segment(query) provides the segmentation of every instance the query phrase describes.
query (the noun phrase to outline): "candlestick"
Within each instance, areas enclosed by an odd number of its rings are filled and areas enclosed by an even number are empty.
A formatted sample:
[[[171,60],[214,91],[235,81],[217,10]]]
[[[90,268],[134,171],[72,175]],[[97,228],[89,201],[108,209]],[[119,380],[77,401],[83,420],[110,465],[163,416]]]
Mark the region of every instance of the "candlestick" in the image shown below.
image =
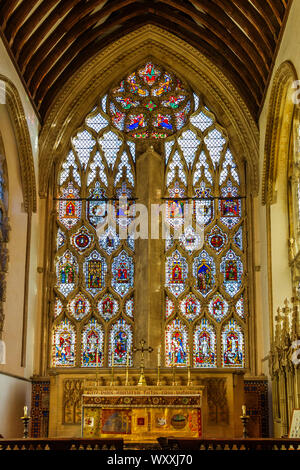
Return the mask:
[[[22,417],[27,418],[28,416],[28,407],[26,406],[24,406],[24,416]]]
[[[157,360],[158,358],[157,367],[157,386],[160,386],[161,385],[160,378],[160,374],[161,358],[161,348],[159,345],[158,349],[158,353]]]
[[[111,381],[110,385],[113,386],[114,386],[114,351],[112,348],[112,360],[111,365],[112,363],[111,370]]]
[[[245,416],[246,416],[246,405],[242,405],[242,415]]]
[[[129,352],[127,351],[126,367],[126,372],[125,385],[128,386],[129,384],[129,373],[128,369],[129,365]]]
[[[190,360],[190,356],[189,351],[187,355],[188,371],[188,376],[187,385],[190,386],[192,385],[191,374]]]
[[[23,438],[28,438],[29,432],[29,423],[31,418],[32,417],[28,416],[28,407],[26,406],[24,406],[24,415],[21,419],[23,423],[24,428],[23,433]]]
[[[159,345],[158,350],[158,354],[157,356],[158,364],[157,364],[159,368],[161,364],[161,348]]]

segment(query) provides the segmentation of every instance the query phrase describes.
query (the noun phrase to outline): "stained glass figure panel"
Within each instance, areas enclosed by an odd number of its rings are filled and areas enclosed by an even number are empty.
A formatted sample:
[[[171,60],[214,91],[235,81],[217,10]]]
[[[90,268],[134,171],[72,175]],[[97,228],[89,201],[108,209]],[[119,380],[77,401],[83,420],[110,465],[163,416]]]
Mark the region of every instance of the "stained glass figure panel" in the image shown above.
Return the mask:
[[[216,333],[214,328],[212,324],[205,318],[203,318],[200,324],[196,326],[193,336],[193,363],[194,367],[199,368],[213,368],[217,367],[217,358],[216,337]]]
[[[75,351],[76,343],[75,330],[73,326],[68,319],[64,319],[64,320],[54,327],[52,338],[52,363],[53,367],[71,367],[75,365]]]
[[[221,189],[222,196],[225,199],[220,199],[219,203],[220,221],[230,229],[231,229],[240,222],[242,214],[241,199],[240,201],[239,195],[238,188],[234,186],[229,179],[226,186]]]
[[[230,322],[224,326],[222,333],[222,366],[228,368],[244,368],[244,335],[241,328],[233,318]]]
[[[192,321],[196,318],[200,316],[201,310],[201,305],[198,299],[197,298],[194,294],[191,293],[181,301],[180,302],[180,310],[183,317],[190,321]]]
[[[186,282],[188,274],[188,265],[186,260],[177,249],[171,256],[167,257],[166,264],[166,286],[173,295],[177,297],[185,290],[186,286]]]
[[[90,294],[94,296],[101,292],[105,286],[105,278],[107,271],[107,264],[105,258],[100,255],[95,249],[85,260],[83,267],[84,274],[85,278],[85,288]]]
[[[73,291],[77,283],[78,279],[78,263],[76,258],[68,249],[57,261],[56,265],[57,287],[60,292],[66,297]]]
[[[227,316],[229,309],[229,305],[228,303],[223,297],[220,293],[215,294],[209,304],[209,312],[211,316],[216,320],[214,321],[220,322]]]
[[[99,301],[97,307],[98,307],[98,311],[101,316],[105,321],[109,321],[118,313],[119,307],[119,303],[114,297],[111,293],[108,293],[102,297]]]
[[[126,366],[127,362],[130,367],[132,364],[132,328],[122,317],[113,325],[110,331],[109,336],[109,366]]]
[[[215,284],[216,269],[214,260],[204,249],[196,259],[195,257],[193,264],[193,274],[196,281],[195,286],[200,293],[203,297],[207,297],[212,290]]]
[[[128,255],[124,249],[119,255],[115,257],[112,263],[112,277],[111,284],[114,290],[122,297],[126,295],[133,286],[134,272],[134,265],[132,257]]]
[[[70,229],[75,226],[81,217],[81,204],[79,191],[75,188],[72,182],[69,182],[68,186],[64,189],[62,191],[57,204],[58,216],[59,221],[65,228]]]
[[[103,352],[104,346],[104,334],[102,326],[93,318],[89,322],[84,328],[82,332],[81,360],[82,367],[102,367],[104,364],[104,356]]]
[[[187,355],[188,341],[187,327],[178,319],[174,319],[172,322],[167,325],[165,339],[165,348],[166,366],[168,367],[172,366],[177,367],[186,367],[187,365],[188,353]]]
[[[241,288],[242,284],[243,266],[242,262],[239,256],[235,254],[234,250],[229,250],[226,255],[226,256],[222,258],[220,265],[220,271],[223,275],[224,279],[223,284],[227,294],[233,297],[238,293]]]
[[[82,320],[85,317],[89,314],[91,308],[89,300],[85,297],[83,293],[79,292],[70,302],[69,300],[68,308],[70,315],[76,319],[78,321]]]

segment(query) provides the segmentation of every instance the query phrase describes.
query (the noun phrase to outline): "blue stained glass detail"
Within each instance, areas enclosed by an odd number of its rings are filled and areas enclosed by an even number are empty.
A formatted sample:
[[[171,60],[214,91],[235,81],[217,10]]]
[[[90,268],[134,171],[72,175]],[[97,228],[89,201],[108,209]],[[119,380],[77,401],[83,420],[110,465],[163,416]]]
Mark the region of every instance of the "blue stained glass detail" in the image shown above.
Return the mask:
[[[115,257],[112,263],[112,278],[111,283],[114,290],[122,297],[126,295],[133,286],[134,278],[134,265],[132,257],[128,255],[124,249],[119,255]]]

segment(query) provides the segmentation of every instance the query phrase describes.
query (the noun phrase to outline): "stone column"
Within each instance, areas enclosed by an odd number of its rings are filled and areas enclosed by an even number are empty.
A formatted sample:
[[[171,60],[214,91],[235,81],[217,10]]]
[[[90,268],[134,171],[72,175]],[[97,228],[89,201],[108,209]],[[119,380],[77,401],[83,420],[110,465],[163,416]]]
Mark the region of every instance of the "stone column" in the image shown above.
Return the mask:
[[[135,345],[138,346],[140,339],[145,339],[147,347],[151,346],[154,350],[151,354],[145,353],[145,367],[156,367],[157,363],[157,348],[161,343],[162,333],[163,307],[162,303],[163,293],[164,272],[163,267],[164,260],[163,255],[164,241],[161,239],[151,239],[151,204],[162,204],[161,198],[163,193],[164,173],[164,161],[162,156],[155,152],[151,145],[143,154],[137,157],[136,172],[137,190],[136,188],[137,203],[146,205],[148,212],[148,239],[138,239],[136,242],[136,276],[135,280],[136,290],[135,325]],[[138,353],[135,359],[135,367],[139,366],[139,356]]]

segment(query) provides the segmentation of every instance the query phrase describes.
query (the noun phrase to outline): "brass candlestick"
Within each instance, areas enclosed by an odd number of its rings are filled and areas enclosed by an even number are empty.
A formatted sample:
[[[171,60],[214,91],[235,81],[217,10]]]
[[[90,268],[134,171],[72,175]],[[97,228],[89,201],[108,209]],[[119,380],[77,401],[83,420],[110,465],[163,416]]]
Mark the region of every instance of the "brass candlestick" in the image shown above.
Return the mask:
[[[188,369],[188,375],[187,386],[192,386],[193,382],[192,384],[191,375],[191,368],[189,364]]]
[[[157,384],[155,385],[159,386],[161,385],[160,376],[160,367],[158,364],[157,373]]]
[[[22,419],[24,429],[23,432],[23,438],[28,438],[29,434],[29,424],[31,417],[29,416],[24,416],[20,418]]]
[[[174,360],[172,366],[173,377],[173,381],[172,385],[175,386],[177,385],[176,378],[176,368]]]
[[[126,368],[125,384],[125,386],[128,386],[129,384],[129,356],[127,352]]]
[[[137,385],[140,386],[146,386],[147,384],[146,379],[144,373],[144,353],[147,352],[151,353],[153,350],[153,348],[152,347],[144,348],[145,343],[146,344],[145,340],[142,339],[139,344],[140,344],[141,347],[139,348],[135,348],[134,347],[133,352],[141,352],[140,372],[140,375],[139,380]]]
[[[250,417],[246,412],[246,407],[244,404],[242,407],[242,416],[240,416],[240,418],[243,424],[243,438],[246,439],[248,438],[248,424]]]

